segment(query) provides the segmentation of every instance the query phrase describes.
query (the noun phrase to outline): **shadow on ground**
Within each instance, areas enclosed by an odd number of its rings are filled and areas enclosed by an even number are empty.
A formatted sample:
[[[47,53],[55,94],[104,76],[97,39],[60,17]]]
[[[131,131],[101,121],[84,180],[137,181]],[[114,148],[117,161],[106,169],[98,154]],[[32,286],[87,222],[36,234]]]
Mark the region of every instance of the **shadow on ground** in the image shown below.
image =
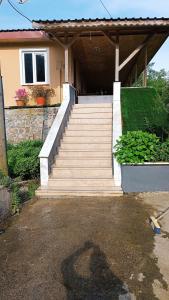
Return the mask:
[[[147,221],[148,217],[152,213],[151,208],[136,196],[131,195],[123,197],[95,198],[82,197],[53,200],[35,200],[25,204],[21,214],[13,219],[5,233],[0,236],[0,300],[14,299],[19,300],[115,300],[130,299],[128,290],[135,295],[137,300],[155,300],[159,299],[154,295],[153,286],[154,280],[158,281],[162,288],[167,288],[153,252],[154,246],[154,235]]]
[[[124,283],[113,273],[109,267],[105,254],[101,251],[100,247],[89,241],[84,244],[84,246],[76,251],[66,259],[62,262],[61,270],[63,275],[64,285],[67,290],[67,300],[80,299],[85,300],[92,299],[119,300],[119,296],[128,293],[124,286]],[[89,249],[92,250],[89,263],[89,267],[90,275],[86,278],[79,275],[75,269],[75,265],[79,258]]]

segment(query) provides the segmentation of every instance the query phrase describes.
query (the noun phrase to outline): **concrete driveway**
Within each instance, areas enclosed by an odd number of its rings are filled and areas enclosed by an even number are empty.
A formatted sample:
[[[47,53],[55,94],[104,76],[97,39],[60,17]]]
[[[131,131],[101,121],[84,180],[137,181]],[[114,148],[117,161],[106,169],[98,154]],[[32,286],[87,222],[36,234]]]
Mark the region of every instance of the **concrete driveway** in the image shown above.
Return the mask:
[[[0,300],[7,300],[29,300],[63,300],[92,300],[96,299],[115,300],[127,300],[131,299],[150,300],[158,299],[163,300],[169,299],[167,290],[169,276],[167,263],[162,268],[163,254],[159,250],[161,242],[168,243],[168,232],[164,233],[165,237],[161,236],[154,239],[154,235],[147,221],[148,216],[157,208],[152,207],[152,199],[147,200],[145,195],[141,197],[137,196],[126,196],[119,198],[83,198],[52,200],[35,200],[25,205],[21,214],[13,219],[6,231],[0,238]],[[167,229],[164,225],[164,232],[169,229],[166,223]]]
[[[169,287],[169,211],[168,214],[163,217],[159,222],[161,226],[162,235],[155,235],[154,244],[154,248],[153,252],[155,256],[157,259],[157,263],[159,267],[160,271],[163,275],[163,278],[166,282]],[[169,208],[169,193],[147,193],[145,194],[140,194],[139,197],[140,198],[144,201],[144,203],[151,205],[153,208],[153,212],[155,216],[160,213],[164,211],[168,206]],[[157,295],[158,299],[162,300],[169,299],[169,290],[163,289],[163,287],[159,281],[155,280],[153,284],[153,289],[155,294]]]

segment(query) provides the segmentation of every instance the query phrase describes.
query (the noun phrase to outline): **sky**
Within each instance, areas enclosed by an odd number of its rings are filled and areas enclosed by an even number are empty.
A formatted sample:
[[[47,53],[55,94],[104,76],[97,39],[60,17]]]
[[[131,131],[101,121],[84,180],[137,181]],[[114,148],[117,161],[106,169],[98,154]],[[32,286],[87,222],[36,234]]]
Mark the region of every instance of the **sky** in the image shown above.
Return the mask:
[[[9,0],[27,16],[31,19],[64,19],[71,18],[69,19],[78,18],[102,18],[104,17],[109,18],[108,14],[101,4],[99,0],[27,0],[24,5],[18,4],[18,0]],[[120,17],[169,17],[169,0],[102,0],[108,9],[110,13],[113,18]],[[6,0],[2,0],[2,4],[0,6],[0,29],[31,28],[31,23],[22,17],[13,10],[12,9]],[[164,68],[169,72],[169,38],[158,52],[153,59],[154,64],[155,62],[154,68],[157,70]]]

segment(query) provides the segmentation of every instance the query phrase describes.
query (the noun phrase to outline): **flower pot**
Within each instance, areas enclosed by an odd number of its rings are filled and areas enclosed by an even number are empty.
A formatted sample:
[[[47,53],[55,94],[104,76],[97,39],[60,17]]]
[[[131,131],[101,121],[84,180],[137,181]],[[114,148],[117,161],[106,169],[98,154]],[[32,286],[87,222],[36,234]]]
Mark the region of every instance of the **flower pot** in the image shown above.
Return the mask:
[[[37,97],[36,99],[37,105],[39,105],[44,106],[46,102],[45,98],[43,97]]]
[[[19,106],[20,107],[25,106],[25,100],[21,99],[17,99],[16,102],[18,107]]]

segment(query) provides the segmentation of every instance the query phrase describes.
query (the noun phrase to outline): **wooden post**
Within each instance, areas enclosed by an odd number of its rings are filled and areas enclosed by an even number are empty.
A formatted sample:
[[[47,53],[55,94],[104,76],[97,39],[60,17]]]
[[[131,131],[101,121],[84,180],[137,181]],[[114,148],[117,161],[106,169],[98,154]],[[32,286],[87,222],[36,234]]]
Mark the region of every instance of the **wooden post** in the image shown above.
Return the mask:
[[[118,34],[116,38],[115,51],[115,82],[118,82],[119,80],[119,37]]]
[[[0,169],[3,173],[4,175],[8,175],[8,171],[7,156],[6,138],[5,125],[4,107],[4,101],[3,90],[2,77],[0,72]]]
[[[145,66],[143,74],[143,86],[146,87],[147,87],[147,60],[148,62],[147,53],[147,46],[145,49]]]
[[[65,47],[65,83],[68,83],[69,81],[69,49],[66,45]]]

